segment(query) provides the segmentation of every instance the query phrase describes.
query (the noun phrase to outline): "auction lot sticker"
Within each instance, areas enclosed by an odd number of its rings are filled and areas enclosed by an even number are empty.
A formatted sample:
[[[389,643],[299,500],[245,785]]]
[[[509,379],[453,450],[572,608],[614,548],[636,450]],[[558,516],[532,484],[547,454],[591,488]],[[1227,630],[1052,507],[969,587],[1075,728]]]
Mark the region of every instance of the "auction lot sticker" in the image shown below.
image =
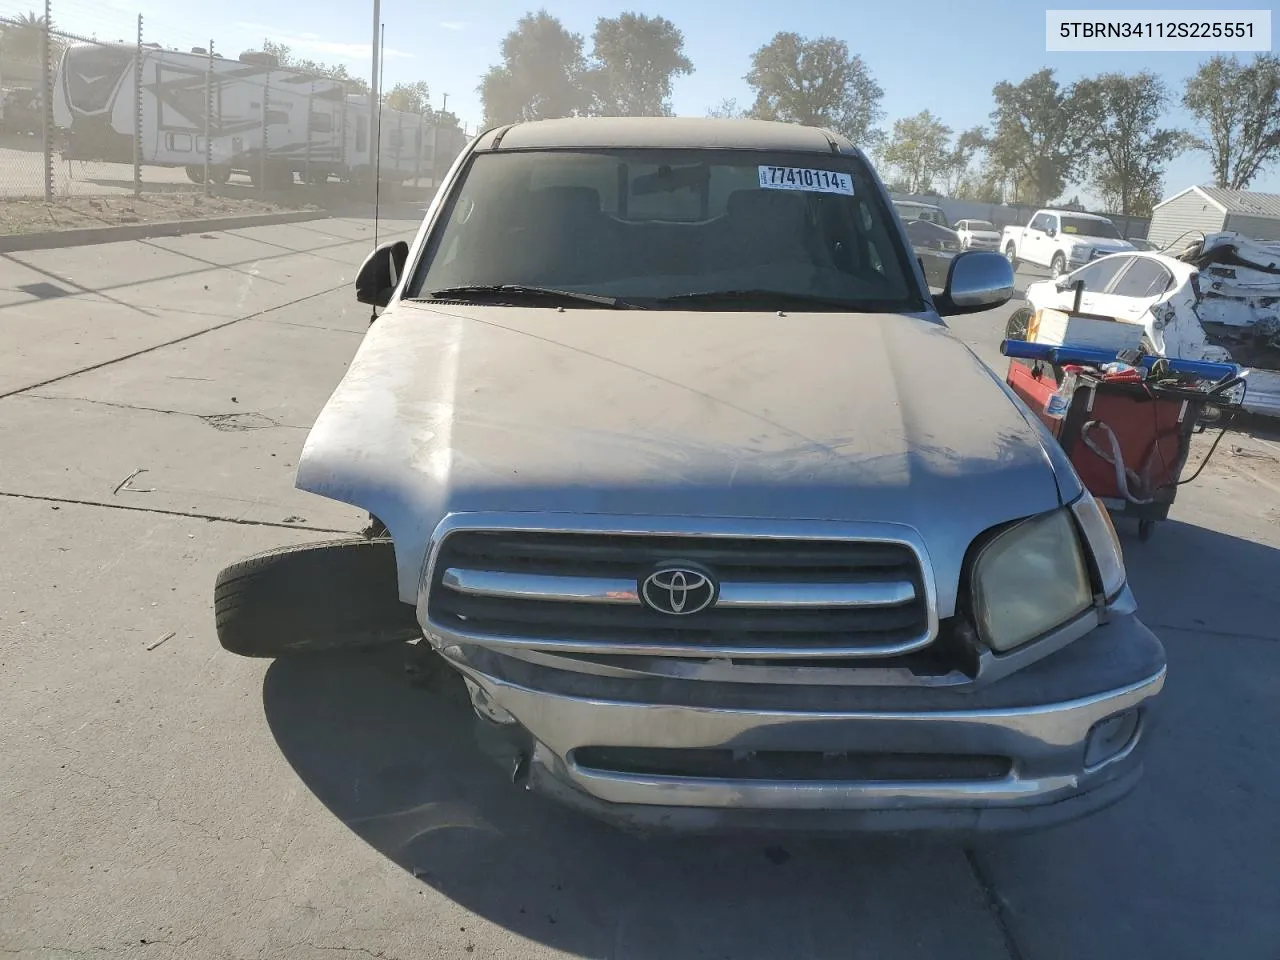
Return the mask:
[[[850,196],[855,195],[851,175],[827,170],[779,166],[758,166],[760,187],[764,189],[791,190],[840,194]]]

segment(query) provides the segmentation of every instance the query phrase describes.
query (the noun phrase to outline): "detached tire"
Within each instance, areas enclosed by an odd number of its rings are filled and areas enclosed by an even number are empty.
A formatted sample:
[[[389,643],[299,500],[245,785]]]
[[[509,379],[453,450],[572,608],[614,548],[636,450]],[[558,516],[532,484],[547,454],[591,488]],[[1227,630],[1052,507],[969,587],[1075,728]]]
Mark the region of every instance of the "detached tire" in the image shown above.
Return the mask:
[[[246,657],[271,658],[312,652],[392,645],[418,639],[421,635],[413,607],[399,601],[394,547],[391,539],[330,541],[279,548],[242,560],[223,569],[216,579],[214,597],[216,628],[220,644],[228,651]]]

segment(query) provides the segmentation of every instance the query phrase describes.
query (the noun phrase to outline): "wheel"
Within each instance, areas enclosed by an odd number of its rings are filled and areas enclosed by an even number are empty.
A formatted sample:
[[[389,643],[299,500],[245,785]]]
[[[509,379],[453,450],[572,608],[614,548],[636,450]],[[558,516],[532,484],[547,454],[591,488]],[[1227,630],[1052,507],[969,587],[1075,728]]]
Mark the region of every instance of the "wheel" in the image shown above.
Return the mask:
[[[214,594],[215,623],[219,642],[227,651],[249,657],[277,657],[309,652],[400,644],[422,637],[413,607],[400,601],[394,547],[390,539],[354,539],[296,545],[272,550],[234,563],[222,570],[216,579]]]
[[[1139,520],[1138,530],[1139,540],[1144,543],[1150,539],[1155,529],[1156,521],[1152,520]]]
[[[1011,242],[1005,247],[1005,255],[1013,268],[1016,271],[1019,265],[1019,261],[1016,255],[1015,245]]]
[[[189,165],[185,167],[185,172],[191,182],[199,184],[205,181],[203,166]]]
[[[210,174],[209,178],[212,183],[219,185],[224,185],[229,182],[231,174],[231,169],[229,166],[217,165],[210,166]]]
[[[1050,268],[1050,274],[1052,278],[1056,279],[1062,275],[1065,271],[1065,259],[1062,253],[1055,253],[1051,261]]]
[[[1006,340],[1026,340],[1030,321],[1034,315],[1034,310],[1029,307],[1021,307],[1012,314],[1007,322],[1004,336]]]

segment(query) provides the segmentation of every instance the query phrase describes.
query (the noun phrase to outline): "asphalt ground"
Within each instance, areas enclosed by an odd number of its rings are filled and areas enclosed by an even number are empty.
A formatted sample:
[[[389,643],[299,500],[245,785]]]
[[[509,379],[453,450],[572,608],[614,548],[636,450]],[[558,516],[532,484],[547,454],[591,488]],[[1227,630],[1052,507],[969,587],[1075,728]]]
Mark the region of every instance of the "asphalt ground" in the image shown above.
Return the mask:
[[[965,846],[887,840],[635,839],[518,791],[472,747],[466,707],[441,691],[412,684],[398,652],[263,663],[225,654],[216,642],[210,599],[221,566],[257,550],[358,530],[361,514],[292,489],[293,469],[308,427],[340,378],[370,319],[351,294],[352,274],[373,240],[368,220],[330,221],[0,256],[0,844],[0,953],[21,958],[110,957],[246,958],[597,957],[617,960],[839,958],[1273,960],[1280,955],[1280,754],[1274,749],[1280,668],[1280,448],[1262,423],[1229,434],[1200,478],[1180,491],[1172,516],[1146,544],[1120,523],[1141,614],[1168,645],[1169,679],[1155,719],[1146,777],[1131,797],[1094,817],[1050,832]],[[997,370],[1005,367],[995,348],[1012,305],[951,324]],[[411,235],[414,221],[383,223],[382,237]]]

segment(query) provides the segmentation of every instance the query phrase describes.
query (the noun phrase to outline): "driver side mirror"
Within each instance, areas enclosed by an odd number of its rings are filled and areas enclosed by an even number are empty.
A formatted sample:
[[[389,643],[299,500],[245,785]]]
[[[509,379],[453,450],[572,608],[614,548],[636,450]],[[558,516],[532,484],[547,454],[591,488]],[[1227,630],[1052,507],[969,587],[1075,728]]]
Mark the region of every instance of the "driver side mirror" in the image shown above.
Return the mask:
[[[1048,237],[1056,237],[1057,233],[1057,228],[1051,225],[1045,228],[1045,232]]]
[[[970,251],[958,255],[952,260],[943,292],[934,298],[935,308],[942,317],[971,313],[997,307],[1010,300],[1015,288],[1013,267],[1005,256],[999,253],[986,251]]]
[[[370,253],[360,267],[355,283],[357,302],[386,308],[397,286],[405,268],[409,251],[408,243],[402,240],[379,246]]]

